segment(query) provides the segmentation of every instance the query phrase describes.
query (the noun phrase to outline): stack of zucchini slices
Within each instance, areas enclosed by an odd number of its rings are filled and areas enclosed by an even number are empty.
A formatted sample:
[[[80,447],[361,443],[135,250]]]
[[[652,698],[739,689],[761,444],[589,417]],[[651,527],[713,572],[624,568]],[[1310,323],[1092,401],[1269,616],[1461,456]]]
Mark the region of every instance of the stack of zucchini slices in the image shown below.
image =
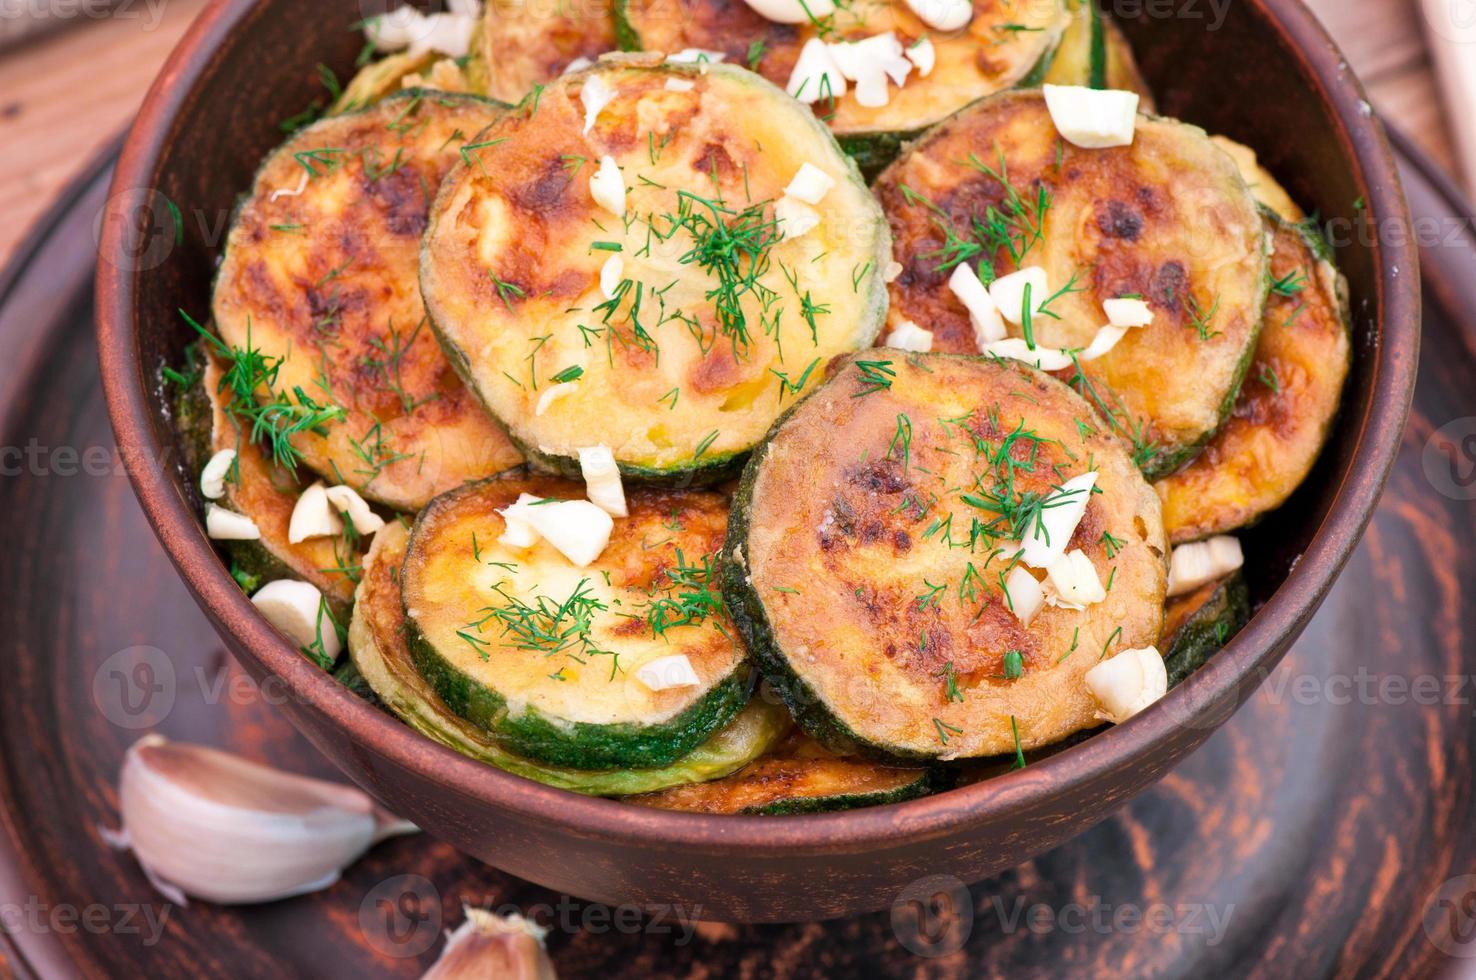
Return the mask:
[[[1090,3],[966,3],[621,0],[611,11],[514,12],[495,4],[422,50],[407,27],[369,30],[388,55],[364,67],[328,111],[267,157],[233,221],[207,325],[177,372],[176,419],[208,520],[244,590],[308,656],[418,731],[468,757],[554,787],[665,809],[722,814],[791,814],[901,801],[1031,760],[1141,711],[1220,649],[1251,615],[1237,531],[1282,504],[1309,473],[1332,425],[1349,365],[1346,289],[1312,223],[1245,147],[1157,115],[1124,38]],[[1137,99],[1117,116],[1128,137],[1071,130],[1071,99]]]

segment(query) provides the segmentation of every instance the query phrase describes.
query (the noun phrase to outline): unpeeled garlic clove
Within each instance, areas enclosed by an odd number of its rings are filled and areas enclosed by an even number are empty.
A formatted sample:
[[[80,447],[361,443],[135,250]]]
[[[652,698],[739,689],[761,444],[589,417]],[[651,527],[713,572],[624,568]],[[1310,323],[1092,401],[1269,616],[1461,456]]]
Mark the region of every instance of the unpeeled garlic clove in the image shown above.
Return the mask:
[[[544,946],[545,929],[515,913],[505,916],[466,906],[466,921],[447,936],[447,944],[435,964],[423,975],[422,980],[455,980],[494,977],[504,980],[555,980],[556,973]]]
[[[153,733],[139,740],[126,753],[118,780],[122,831],[106,835],[112,843],[132,850],[152,882],[170,899],[183,904],[186,896],[223,904],[264,902],[320,890],[334,884],[342,871],[374,844],[390,836],[414,832],[418,829],[378,807],[367,795],[352,787],[284,772],[208,747],[171,742]]]

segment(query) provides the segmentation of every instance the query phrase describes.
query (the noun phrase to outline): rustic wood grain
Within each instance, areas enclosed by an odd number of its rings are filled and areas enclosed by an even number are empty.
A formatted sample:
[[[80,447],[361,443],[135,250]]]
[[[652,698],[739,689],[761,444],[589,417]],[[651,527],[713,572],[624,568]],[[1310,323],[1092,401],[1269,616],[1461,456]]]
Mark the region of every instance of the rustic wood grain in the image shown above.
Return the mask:
[[[1476,870],[1475,805],[1469,776],[1476,739],[1471,692],[1442,682],[1453,703],[1422,707],[1388,695],[1342,699],[1340,683],[1471,675],[1476,504],[1439,494],[1422,469],[1426,443],[1441,425],[1475,415],[1476,325],[1461,326],[1442,311],[1472,309],[1476,257],[1469,246],[1426,253],[1430,305],[1417,406],[1386,501],[1334,592],[1295,649],[1233,720],[1163,782],[1096,829],[1057,850],[968,890],[972,924],[946,914],[926,933],[945,942],[904,945],[914,913],[882,914],[832,923],[761,927],[702,924],[664,936],[654,916],[629,931],[613,930],[600,910],[515,880],[426,837],[383,844],[329,891],[246,910],[199,905],[170,910],[162,942],[145,946],[142,935],[22,928],[0,942],[0,958],[18,974],[102,976],[417,976],[435,953],[415,942],[397,944],[375,924],[373,899],[401,874],[423,875],[435,891],[405,907],[408,940],[459,921],[461,903],[516,906],[553,924],[549,947],[566,977],[1093,976],[1421,976],[1450,966],[1425,925],[1437,889],[1448,877]],[[120,469],[69,477],[57,448],[110,448],[91,341],[85,243],[104,185],[91,185],[0,302],[0,355],[12,369],[0,376],[0,446],[44,446],[49,464],[0,479],[0,632],[0,867],[0,904],[163,906],[130,857],[106,849],[96,828],[116,823],[113,781],[123,750],[141,732],[119,724],[105,666],[114,653],[137,644],[159,648],[174,674],[172,708],[157,726],[166,735],[235,748],[287,768],[333,778],[330,765],[293,730],[225,653],[156,545]],[[1452,218],[1452,204],[1411,180],[1417,214]],[[1168,909],[1172,928],[1160,935],[1116,910]]]
[[[55,193],[96,150],[128,122],[168,51],[206,0],[164,0],[164,16],[155,30],[144,30],[138,19],[102,19],[71,27],[36,44],[0,55],[0,143],[5,144],[7,161],[0,178],[0,265],[6,261],[27,228]],[[1417,0],[1308,0],[1348,56],[1384,117],[1410,135],[1441,165],[1451,171],[1455,160],[1422,29]],[[143,11],[140,1],[129,6]]]

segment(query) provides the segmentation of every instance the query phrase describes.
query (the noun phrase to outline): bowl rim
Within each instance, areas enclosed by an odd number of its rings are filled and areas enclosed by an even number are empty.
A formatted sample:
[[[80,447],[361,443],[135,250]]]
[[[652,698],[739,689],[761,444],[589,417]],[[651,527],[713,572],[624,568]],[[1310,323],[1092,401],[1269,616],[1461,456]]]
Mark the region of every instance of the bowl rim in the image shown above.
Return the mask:
[[[1419,340],[1420,297],[1417,252],[1407,236],[1375,236],[1371,247],[1378,272],[1375,309],[1380,330],[1372,365],[1372,400],[1356,436],[1356,449],[1322,522],[1283,583],[1241,632],[1187,683],[1129,722],[1027,767],[933,796],[869,809],[786,817],[700,815],[656,810],[559,790],[495,769],[438,744],[351,693],[293,649],[260,615],[223,566],[169,467],[150,462],[168,458],[153,429],[146,379],[134,345],[137,274],[99,262],[96,290],[100,366],[109,413],[125,466],[148,521],[189,588],[218,626],[229,630],[257,669],[284,680],[292,697],[324,716],[358,742],[448,793],[472,798],[485,807],[512,810],[590,838],[650,848],[682,845],[748,849],[761,854],[848,851],[933,837],[1037,808],[1050,797],[1084,796],[1105,773],[1149,763],[1185,721],[1235,702],[1274,666],[1284,649],[1281,638],[1301,632],[1362,536],[1395,460],[1413,395]],[[1247,0],[1287,47],[1300,53],[1306,82],[1336,125],[1338,141],[1374,219],[1410,221],[1392,150],[1358,80],[1333,41],[1302,0]],[[212,0],[178,42],[144,100],[118,160],[109,199],[149,185],[162,164],[172,127],[229,36],[257,13],[264,0]],[[126,238],[124,222],[109,214],[102,225],[99,254],[120,254]]]

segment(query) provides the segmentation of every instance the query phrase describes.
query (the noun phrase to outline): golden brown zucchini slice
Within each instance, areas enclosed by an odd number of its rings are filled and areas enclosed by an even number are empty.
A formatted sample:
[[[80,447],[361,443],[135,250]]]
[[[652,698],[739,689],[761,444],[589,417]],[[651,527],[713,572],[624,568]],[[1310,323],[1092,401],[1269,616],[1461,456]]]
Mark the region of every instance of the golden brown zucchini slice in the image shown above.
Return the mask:
[[[835,811],[900,802],[929,794],[945,785],[947,773],[939,768],[904,768],[836,755],[802,733],[795,733],[762,757],[723,779],[679,786],[656,793],[628,798],[628,802],[653,808],[698,813],[772,815]]]
[[[445,173],[503,110],[479,98],[441,93],[409,93],[385,100],[364,111],[327,118],[300,132],[267,158],[231,230],[214,294],[215,325],[228,345],[281,360],[270,394],[342,406],[346,419],[293,438],[307,465],[330,481],[355,486],[364,496],[400,510],[416,511],[439,492],[517,464],[521,456],[454,374],[429,327],[418,287],[418,248],[432,199]]]
[[[888,237],[879,208],[828,132],[798,104],[752,73],[729,67],[639,66],[627,55],[550,84],[535,105],[509,115],[489,132],[475,162],[452,175],[437,202],[424,246],[421,283],[434,324],[463,375],[530,457],[541,465],[577,476],[577,449],[601,443],[610,447],[625,476],[658,482],[715,481],[733,473],[787,403],[817,382],[825,359],[872,343],[884,315]],[[775,203],[804,164],[819,168],[835,183],[817,207],[821,223],[801,235],[782,239]],[[606,155],[622,169],[627,204],[624,221],[593,200],[590,180]],[[614,94],[585,135],[586,109],[580,92],[606,87]]]
[[[1351,362],[1346,283],[1330,262],[1318,258],[1317,243],[1308,240],[1300,229],[1268,214],[1266,220],[1274,245],[1270,294],[1254,360],[1230,417],[1197,458],[1155,485],[1164,505],[1164,522],[1173,543],[1196,540],[1247,526],[1282,504],[1308,475],[1331,431]]]
[[[1224,646],[1250,619],[1249,589],[1241,572],[1237,571],[1219,581],[1208,583],[1195,591],[1169,599],[1166,605],[1164,625],[1158,648],[1163,651],[1170,689],[1182,682]]]
[[[1093,0],[1066,0],[1073,17],[1042,81],[1058,85],[1072,85],[1132,91],[1140,95],[1140,111],[1150,114],[1154,112],[1153,96],[1140,72],[1128,41],[1114,21],[1102,14]]]
[[[416,669],[405,639],[405,617],[398,576],[410,535],[402,523],[394,522],[378,533],[365,563],[347,639],[351,662],[376,697],[406,724],[430,738],[471,758],[536,781],[586,795],[613,796],[656,791],[693,782],[722,778],[753,761],[780,741],[793,726],[787,712],[780,706],[755,698],[729,723],[688,754],[663,768],[627,769],[599,772],[547,766],[510,752],[467,721],[452,713]]]
[[[900,0],[853,0],[812,24],[788,25],[771,22],[738,0],[616,0],[616,15],[622,48],[672,53],[692,49],[722,53],[729,64],[744,64],[782,88],[787,86],[802,47],[816,36],[828,42],[854,41],[893,31],[905,49],[926,37],[934,47],[936,64],[925,78],[913,70],[902,86],[890,86],[888,104],[878,107],[862,106],[851,89],[837,99],[826,96],[814,104],[814,112],[828,123],[847,152],[853,155],[864,173],[872,176],[895,156],[903,142],[976,99],[1017,85],[1038,83],[1070,20],[1060,0],[1026,3],[974,0],[974,17],[966,29],[948,34],[931,30]]]
[[[986,757],[1046,745],[1097,723],[1082,675],[1102,657],[1158,641],[1166,583],[1166,545],[1157,498],[1118,440],[1091,428],[1092,408],[1063,383],[1017,363],[945,354],[903,355],[877,352],[838,359],[830,381],[786,416],[750,462],[734,501],[724,579],[730,610],[752,653],[807,732],[833,748],[917,759]],[[1104,600],[1081,608],[1045,604],[1023,625],[1004,584],[1013,573],[1041,576],[1018,561],[1016,541],[1033,532],[1063,482],[1095,470],[1097,485],[1065,547],[1083,551],[1106,589]]]
[[[617,519],[607,548],[589,567],[578,568],[544,539],[524,550],[500,541],[507,524],[499,512],[527,493],[538,500],[583,498],[584,485],[518,471],[454,491],[434,501],[417,520],[402,574],[403,597],[409,619],[410,646],[421,672],[451,709],[516,753],[547,763],[581,769],[666,766],[694,749],[741,710],[749,690],[745,653],[732,634],[715,575],[728,513],[726,498],[713,492],[640,491],[629,495],[630,517]],[[673,670],[672,657],[684,657],[693,683],[652,688],[642,668],[659,660],[656,672]]]
[[[237,453],[235,464],[226,481],[222,506],[251,518],[261,532],[260,540],[223,542],[232,562],[232,571],[243,588],[252,593],[259,585],[281,578],[297,578],[311,583],[325,595],[339,621],[347,614],[360,573],[361,543],[349,528],[339,537],[314,538],[294,544],[289,541],[289,524],[300,493],[306,486],[303,477],[274,462],[226,410],[229,393],[224,387],[223,364],[207,342],[199,342],[191,350],[198,381],[182,393],[176,407],[176,420],[184,438],[190,471],[196,476],[216,453],[230,449]]]
[[[1306,215],[1280,183],[1260,163],[1254,150],[1225,137],[1216,135],[1211,138],[1235,163],[1253,196],[1264,206],[1270,209],[1285,221],[1294,224],[1300,223],[1306,219]]]
[[[480,50],[487,69],[487,95],[513,104],[522,100],[537,85],[548,84],[579,58],[592,60],[616,48],[614,21],[608,0],[586,0],[529,4],[520,0],[488,0],[481,27]]]
[[[1032,323],[1035,343],[1057,348],[1085,348],[1106,321],[1103,300],[1136,294],[1147,301],[1155,317],[1151,325],[1133,330],[1106,355],[1083,364],[1075,385],[1109,414],[1114,429],[1133,441],[1140,465],[1152,479],[1170,472],[1199,450],[1229,413],[1250,360],[1263,312],[1267,246],[1259,211],[1233,163],[1201,130],[1172,120],[1139,116],[1132,146],[1084,151],[1060,139],[1039,92],[1012,92],[984,99],[928,133],[878,179],[875,188],[892,225],[895,259],[904,269],[891,286],[891,319],[912,320],[934,332],[934,350],[969,352],[978,350],[968,314],[947,283],[958,262],[985,264],[984,279],[1033,265],[1045,268],[1052,297]]]

